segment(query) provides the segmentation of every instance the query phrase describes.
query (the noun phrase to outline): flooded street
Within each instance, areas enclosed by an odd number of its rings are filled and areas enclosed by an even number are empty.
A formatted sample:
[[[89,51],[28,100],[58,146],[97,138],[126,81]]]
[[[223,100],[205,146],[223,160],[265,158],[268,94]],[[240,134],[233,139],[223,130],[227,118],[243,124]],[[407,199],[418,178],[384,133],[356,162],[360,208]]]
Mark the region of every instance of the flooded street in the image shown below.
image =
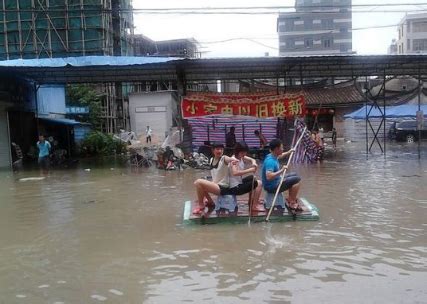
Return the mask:
[[[38,171],[0,174],[0,303],[273,303],[423,303],[427,303],[427,158],[425,145],[422,160],[418,160],[415,147],[397,146],[389,147],[387,158],[379,155],[366,159],[363,148],[346,145],[345,150],[339,150],[335,156],[331,155],[321,164],[299,166],[294,169],[303,177],[302,195],[320,208],[320,222],[263,223],[243,225],[182,226],[183,201],[195,198],[193,181],[207,172],[192,170],[166,172],[153,167],[135,172],[129,168],[109,167],[52,172],[44,181],[19,181],[20,178],[39,176]]]

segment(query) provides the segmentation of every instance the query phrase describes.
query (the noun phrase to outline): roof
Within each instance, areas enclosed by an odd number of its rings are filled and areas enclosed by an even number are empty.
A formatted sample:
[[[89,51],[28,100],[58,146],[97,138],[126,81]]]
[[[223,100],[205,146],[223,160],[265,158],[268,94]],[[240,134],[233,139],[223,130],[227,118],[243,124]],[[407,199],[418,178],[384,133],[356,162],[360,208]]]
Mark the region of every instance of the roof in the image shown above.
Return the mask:
[[[308,84],[301,88],[300,86],[288,87],[280,87],[280,93],[293,94],[304,94],[306,105],[334,105],[356,103],[354,104],[366,102],[364,97],[355,85],[354,81],[349,81],[328,86],[325,86],[324,80],[313,84]],[[256,82],[255,87],[256,91],[265,91],[270,92],[275,90],[275,86],[266,83]]]
[[[51,58],[29,59],[20,59],[0,61],[0,66],[7,67],[29,67],[50,68],[54,68],[70,66],[75,67],[102,66],[118,66],[141,65],[159,63],[163,63],[177,59],[178,58],[158,57],[146,57],[114,56],[83,56],[79,57]]]
[[[416,76],[427,69],[427,55],[382,55],[370,56],[348,55],[319,56],[277,57],[242,58],[198,59],[180,59],[152,57],[106,57],[102,56],[74,57],[50,59],[17,60],[0,62],[0,72],[7,73],[15,73],[34,80],[39,83],[131,82],[150,81],[175,81],[179,79],[190,81],[240,80],[244,79],[309,78],[353,78],[365,76],[404,75]]]
[[[80,122],[75,120],[63,118],[59,118],[43,117],[38,117],[39,119],[55,124],[72,126],[81,125],[89,125],[91,124]]]
[[[364,102],[364,97],[360,94],[354,84],[349,86],[343,87],[317,88],[309,88],[302,91],[305,97],[306,103],[308,105],[315,105],[324,104],[322,105],[340,104],[359,103]]]

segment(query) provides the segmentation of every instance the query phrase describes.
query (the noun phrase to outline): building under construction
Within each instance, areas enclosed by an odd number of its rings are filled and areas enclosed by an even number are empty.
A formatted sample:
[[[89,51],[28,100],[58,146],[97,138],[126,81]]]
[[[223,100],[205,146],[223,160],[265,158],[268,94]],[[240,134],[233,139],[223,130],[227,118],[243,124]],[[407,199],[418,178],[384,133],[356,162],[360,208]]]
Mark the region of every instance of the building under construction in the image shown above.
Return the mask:
[[[62,57],[100,55],[113,56],[122,56],[133,55],[133,16],[131,0],[2,0],[0,4],[1,8],[0,17],[0,60]],[[117,129],[127,127],[126,115],[122,115],[125,108],[121,85],[113,84],[105,84],[102,89],[104,96],[103,101],[104,131],[113,132]]]

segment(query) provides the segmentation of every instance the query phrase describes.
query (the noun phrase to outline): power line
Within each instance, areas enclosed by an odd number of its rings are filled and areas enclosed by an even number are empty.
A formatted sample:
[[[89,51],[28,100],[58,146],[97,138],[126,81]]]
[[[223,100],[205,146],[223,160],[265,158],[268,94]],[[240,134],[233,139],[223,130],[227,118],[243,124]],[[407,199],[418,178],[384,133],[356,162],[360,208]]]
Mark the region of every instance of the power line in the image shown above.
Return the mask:
[[[269,10],[292,9],[296,7],[293,5],[287,6],[243,6],[235,7],[194,7],[184,8],[180,7],[172,8],[139,8],[133,10],[137,11],[197,11],[204,10],[202,11],[225,10]],[[304,5],[300,7],[305,10],[306,8],[310,9],[327,8],[338,8],[361,7],[365,8],[374,7],[389,7],[412,6],[427,5],[427,2],[420,3],[380,3],[360,4],[344,5],[346,4],[328,5]]]
[[[176,12],[151,12],[143,11],[145,12],[138,11],[134,11],[134,14],[153,15],[278,15],[288,13],[286,12],[276,12],[272,11],[258,12],[236,11],[227,12],[225,11],[215,11],[211,12],[205,11],[206,12],[200,11]],[[408,10],[368,10],[349,11],[347,12],[355,14],[376,13],[414,13],[427,12],[427,7],[426,9]],[[306,11],[302,12],[288,12],[294,15],[305,15],[309,14],[314,15],[319,14],[323,15],[328,14],[342,14],[342,12],[318,11]]]
[[[279,40],[278,36],[274,37],[235,37],[222,40],[210,41],[197,41],[201,44],[217,44],[230,42],[234,41],[245,40],[253,42],[255,42],[262,45],[263,44],[258,41],[255,40]],[[387,25],[383,25],[373,26],[361,27],[349,29],[349,31],[358,31],[372,29],[388,28],[393,27],[397,27],[403,24],[391,24]],[[303,38],[307,38],[307,35],[303,34],[298,35],[298,32],[296,32],[297,35],[289,35],[292,39]],[[326,31],[322,31],[316,32],[316,35],[321,34],[331,34],[333,30],[324,30]],[[275,48],[267,45],[265,45],[266,47],[273,48]]]

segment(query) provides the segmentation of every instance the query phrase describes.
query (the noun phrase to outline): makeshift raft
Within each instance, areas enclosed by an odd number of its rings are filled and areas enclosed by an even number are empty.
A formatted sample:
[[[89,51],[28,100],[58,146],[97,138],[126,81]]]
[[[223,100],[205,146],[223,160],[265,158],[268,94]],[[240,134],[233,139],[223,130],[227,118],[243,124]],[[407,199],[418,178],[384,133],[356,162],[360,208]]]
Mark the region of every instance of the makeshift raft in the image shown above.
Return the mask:
[[[214,210],[203,215],[196,215],[191,212],[197,207],[197,201],[186,201],[184,209],[183,223],[187,225],[198,224],[209,224],[230,223],[234,224],[243,223],[248,223],[249,217],[249,210],[247,200],[238,200],[238,210],[237,215],[222,213],[218,213]],[[286,208],[281,210],[273,210],[270,218],[270,222],[304,221],[315,221],[319,220],[319,211],[317,207],[304,198],[300,198],[300,204],[304,204],[305,211],[299,212],[295,214],[290,213]],[[251,222],[260,222],[265,221],[268,211],[264,210],[265,211],[252,212]]]

